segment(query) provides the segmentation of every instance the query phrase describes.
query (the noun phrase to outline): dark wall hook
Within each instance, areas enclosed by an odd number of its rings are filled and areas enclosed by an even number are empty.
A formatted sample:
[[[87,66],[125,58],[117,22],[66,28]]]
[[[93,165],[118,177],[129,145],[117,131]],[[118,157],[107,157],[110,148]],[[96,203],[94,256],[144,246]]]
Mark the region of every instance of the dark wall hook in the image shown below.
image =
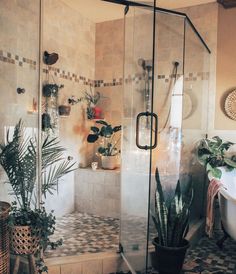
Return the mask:
[[[23,88],[18,87],[16,91],[17,91],[18,94],[24,94],[25,93],[25,89]]]

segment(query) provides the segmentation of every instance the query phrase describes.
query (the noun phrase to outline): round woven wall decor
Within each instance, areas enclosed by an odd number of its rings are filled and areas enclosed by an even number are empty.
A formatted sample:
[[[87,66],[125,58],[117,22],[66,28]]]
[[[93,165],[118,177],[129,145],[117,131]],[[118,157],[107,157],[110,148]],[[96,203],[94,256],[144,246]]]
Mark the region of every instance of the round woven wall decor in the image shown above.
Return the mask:
[[[231,120],[236,120],[236,90],[232,90],[234,91],[230,92],[226,98],[225,103],[225,111],[229,118],[233,119]]]

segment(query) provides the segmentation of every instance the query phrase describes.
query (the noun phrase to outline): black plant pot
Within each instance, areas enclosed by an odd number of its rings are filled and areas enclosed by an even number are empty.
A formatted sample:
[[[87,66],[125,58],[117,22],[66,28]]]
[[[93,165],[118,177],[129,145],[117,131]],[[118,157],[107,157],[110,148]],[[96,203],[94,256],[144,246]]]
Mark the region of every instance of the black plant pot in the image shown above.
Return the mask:
[[[152,258],[152,265],[154,269],[158,270],[158,274],[177,274],[181,273],[187,249],[190,247],[189,243],[185,238],[181,247],[166,247],[159,244],[158,239],[159,238],[155,238],[152,243],[155,247],[155,251],[152,255],[151,260]]]
[[[70,115],[71,107],[69,106],[64,105],[60,105],[58,108],[59,115],[62,116],[69,116]]]

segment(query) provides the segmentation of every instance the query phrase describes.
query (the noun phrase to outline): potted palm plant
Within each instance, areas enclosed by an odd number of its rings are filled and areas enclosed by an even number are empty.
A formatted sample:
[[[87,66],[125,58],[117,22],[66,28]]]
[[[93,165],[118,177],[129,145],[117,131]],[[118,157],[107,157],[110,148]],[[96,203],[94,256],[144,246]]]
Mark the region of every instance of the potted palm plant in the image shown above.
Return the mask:
[[[211,139],[205,138],[206,139],[201,139],[198,144],[196,150],[196,155],[199,163],[205,167],[209,177],[214,177],[218,179],[220,179],[222,174],[222,171],[217,167],[224,167],[226,170],[231,171],[235,168],[236,168],[236,155],[227,155],[226,153],[229,149],[231,147],[235,144],[231,142],[224,142],[220,137],[216,136]]]
[[[160,180],[158,169],[156,169],[156,175],[155,173],[156,181],[155,206],[155,210],[152,214],[152,218],[158,235],[153,241],[155,248],[155,252],[153,256],[153,267],[157,269],[159,274],[177,274],[181,272],[186,252],[189,246],[189,242],[185,238],[189,228],[189,223],[190,207],[193,197],[193,192],[192,181],[188,179],[187,183],[178,181],[176,187],[174,196],[171,198],[165,199]]]
[[[37,158],[36,141],[34,138],[26,137],[22,121],[20,120],[14,128],[12,139],[8,130],[6,143],[0,145],[0,163],[4,170],[8,178],[8,182],[11,186],[12,190],[11,194],[14,196],[15,200],[12,204],[10,216],[11,238],[11,249],[16,255],[35,254],[39,254],[46,249],[49,244],[53,248],[61,244],[61,239],[56,242],[51,242],[49,238],[54,233],[55,227],[55,217],[52,211],[48,213],[44,207],[38,208],[36,206],[37,177],[36,173],[37,165]],[[47,136],[42,143],[41,154],[42,152],[42,168],[41,172],[42,184],[42,194],[46,197],[47,193],[52,193],[57,188],[58,180],[66,174],[72,171],[74,164],[68,160],[63,158],[63,152],[66,150],[61,146],[56,138],[51,139]],[[43,264],[41,256],[38,261],[38,265],[41,266],[41,272],[47,269]]]
[[[113,126],[102,120],[96,121],[97,124],[101,124],[103,126],[100,128],[95,126],[91,127],[91,129],[92,133],[88,135],[87,140],[89,143],[93,143],[97,141],[101,137],[102,141],[98,149],[98,152],[101,156],[102,163],[102,167],[105,169],[115,169],[117,166],[117,157],[116,157],[120,152],[120,151],[117,146],[118,146],[120,140],[120,136],[119,134],[117,138],[117,134],[121,129],[121,125],[113,127]]]

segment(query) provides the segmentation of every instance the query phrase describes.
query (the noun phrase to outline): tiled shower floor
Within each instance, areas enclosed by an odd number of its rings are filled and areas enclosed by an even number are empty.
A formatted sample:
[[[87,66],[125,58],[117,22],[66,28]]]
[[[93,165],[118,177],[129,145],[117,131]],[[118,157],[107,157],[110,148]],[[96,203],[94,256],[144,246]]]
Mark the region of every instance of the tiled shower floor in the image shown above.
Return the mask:
[[[57,222],[55,234],[53,236],[52,240],[57,240],[61,238],[63,239],[63,245],[59,247],[55,250],[47,250],[45,254],[47,258],[59,257],[66,256],[71,256],[80,255],[86,253],[92,253],[103,252],[107,251],[112,250],[116,251],[118,249],[119,235],[119,220],[117,219],[86,214],[84,213],[74,212],[76,213],[68,214],[61,218],[57,218]]]

